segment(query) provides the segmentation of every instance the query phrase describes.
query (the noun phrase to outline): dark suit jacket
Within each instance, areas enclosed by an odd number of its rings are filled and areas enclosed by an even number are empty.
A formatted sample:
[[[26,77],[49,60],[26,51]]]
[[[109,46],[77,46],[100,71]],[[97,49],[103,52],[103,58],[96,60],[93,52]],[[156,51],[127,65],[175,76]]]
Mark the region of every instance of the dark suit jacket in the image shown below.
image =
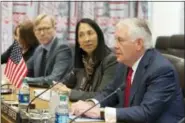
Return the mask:
[[[75,70],[65,78],[64,83],[65,84],[70,88],[73,88],[70,95],[70,100],[72,101],[83,100],[91,98],[95,96],[96,94],[96,92],[101,91],[113,78],[116,68],[117,63],[115,55],[113,53],[109,53],[100,63],[100,64],[96,66],[94,74],[92,78],[92,88],[94,88],[94,91],[90,91],[90,92],[79,90],[80,86],[83,81],[83,79],[86,75],[85,69],[83,68]]]
[[[9,56],[10,58],[11,50],[13,49],[13,45],[14,43],[11,45],[10,46],[1,56],[1,64],[7,63],[8,61]],[[24,57],[25,62],[27,62],[33,54],[35,50],[37,47],[38,46],[34,46],[34,47],[29,48],[29,50],[23,54],[23,59]]]
[[[180,88],[176,70],[169,61],[164,58],[160,53],[153,49],[151,49],[146,51],[144,55],[139,64],[134,77],[131,89],[130,98],[130,108],[123,108],[123,101],[124,103],[123,97],[124,93],[122,90],[101,104],[102,107],[109,106],[114,107],[116,106],[117,121],[125,121],[131,123],[177,123],[184,115],[184,107],[182,93]],[[126,76],[126,72],[123,71],[127,68],[125,66],[120,64],[117,70],[115,81],[106,87],[106,89],[96,96],[95,99],[99,100],[99,101],[112,92],[117,88],[123,83],[125,83]]]
[[[52,81],[58,81],[62,79],[72,68],[72,54],[70,49],[69,46],[62,44],[56,37],[51,47],[50,51],[48,55],[48,58],[46,62],[46,68],[45,66],[44,76],[39,76],[39,74],[41,70],[40,68],[42,55],[43,51],[43,48],[40,46],[37,48],[32,58],[28,61],[27,65],[28,69],[28,77],[32,77],[29,79],[28,78],[28,83],[31,82],[37,82],[43,84],[43,83],[52,84]]]

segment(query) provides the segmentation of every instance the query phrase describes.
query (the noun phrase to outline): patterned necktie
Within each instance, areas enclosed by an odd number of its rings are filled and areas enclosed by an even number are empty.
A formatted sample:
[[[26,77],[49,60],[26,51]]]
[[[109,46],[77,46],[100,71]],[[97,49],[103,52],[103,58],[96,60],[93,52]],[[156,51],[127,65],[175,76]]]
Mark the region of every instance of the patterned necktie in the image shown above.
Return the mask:
[[[126,80],[126,87],[124,93],[125,91],[124,98],[124,107],[128,107],[129,105],[130,89],[131,89],[131,80],[133,71],[132,68],[129,68],[129,70]]]
[[[47,50],[43,48],[43,52],[41,62],[40,66],[41,64],[40,69],[40,76],[44,76],[46,63],[47,60],[46,59]]]

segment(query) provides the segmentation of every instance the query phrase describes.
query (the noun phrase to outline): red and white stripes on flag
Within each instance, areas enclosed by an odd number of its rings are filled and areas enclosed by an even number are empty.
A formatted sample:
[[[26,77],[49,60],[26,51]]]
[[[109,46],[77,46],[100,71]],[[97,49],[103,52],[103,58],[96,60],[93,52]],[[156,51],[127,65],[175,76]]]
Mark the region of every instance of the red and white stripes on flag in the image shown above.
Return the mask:
[[[19,88],[21,86],[23,78],[26,77],[27,73],[27,67],[25,62],[22,56],[21,48],[20,47],[17,41],[14,41],[13,48],[11,51],[11,53],[5,68],[5,74],[8,79],[9,79],[10,83],[16,87],[17,88]]]

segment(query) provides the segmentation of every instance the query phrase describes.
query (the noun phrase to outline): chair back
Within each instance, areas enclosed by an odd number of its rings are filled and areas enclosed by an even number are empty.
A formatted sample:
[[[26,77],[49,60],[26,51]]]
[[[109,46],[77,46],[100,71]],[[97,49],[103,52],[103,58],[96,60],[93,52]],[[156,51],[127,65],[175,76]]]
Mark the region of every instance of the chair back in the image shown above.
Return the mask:
[[[168,47],[169,54],[171,54],[179,57],[184,58],[185,52],[184,39],[184,35],[172,35],[169,41],[169,49]]]
[[[184,100],[185,98],[185,81],[184,77],[185,79],[184,74],[184,59],[179,57],[177,57],[173,55],[167,54],[162,54],[173,64],[177,71],[180,83],[181,88],[182,88],[183,94]]]
[[[169,41],[170,37],[168,36],[159,36],[156,41],[156,43],[155,47],[159,52],[163,53],[168,54]]]

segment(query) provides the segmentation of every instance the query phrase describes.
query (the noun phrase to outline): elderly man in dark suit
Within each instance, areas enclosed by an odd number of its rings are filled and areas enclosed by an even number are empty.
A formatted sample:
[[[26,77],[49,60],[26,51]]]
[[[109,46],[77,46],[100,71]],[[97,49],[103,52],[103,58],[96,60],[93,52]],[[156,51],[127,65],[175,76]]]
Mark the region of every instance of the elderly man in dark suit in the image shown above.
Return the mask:
[[[48,84],[52,84],[52,81],[56,81],[60,80],[71,70],[72,66],[72,54],[70,48],[66,45],[62,44],[56,36],[55,25],[55,21],[51,16],[44,14],[40,14],[42,15],[37,16],[34,22],[34,32],[41,45],[37,48],[31,59],[28,62],[28,77],[26,77],[28,83],[33,83]]]
[[[95,98],[85,102],[81,101],[73,104],[71,109],[71,113],[78,115],[96,103],[100,101],[113,92],[122,85],[125,85],[125,89],[118,92],[100,104],[101,108],[97,106],[91,110],[83,114],[88,117],[97,118],[104,117],[106,122],[116,122],[123,121],[129,123],[177,123],[180,119],[184,117],[184,107],[182,93],[179,84],[178,76],[174,66],[157,51],[153,48],[152,43],[152,35],[146,21],[141,19],[131,18],[133,19],[126,19],[122,20],[117,24],[115,33],[116,43],[115,51],[116,51],[117,60],[120,64],[117,70],[115,80],[102,91],[97,94],[97,96],[93,97]]]

